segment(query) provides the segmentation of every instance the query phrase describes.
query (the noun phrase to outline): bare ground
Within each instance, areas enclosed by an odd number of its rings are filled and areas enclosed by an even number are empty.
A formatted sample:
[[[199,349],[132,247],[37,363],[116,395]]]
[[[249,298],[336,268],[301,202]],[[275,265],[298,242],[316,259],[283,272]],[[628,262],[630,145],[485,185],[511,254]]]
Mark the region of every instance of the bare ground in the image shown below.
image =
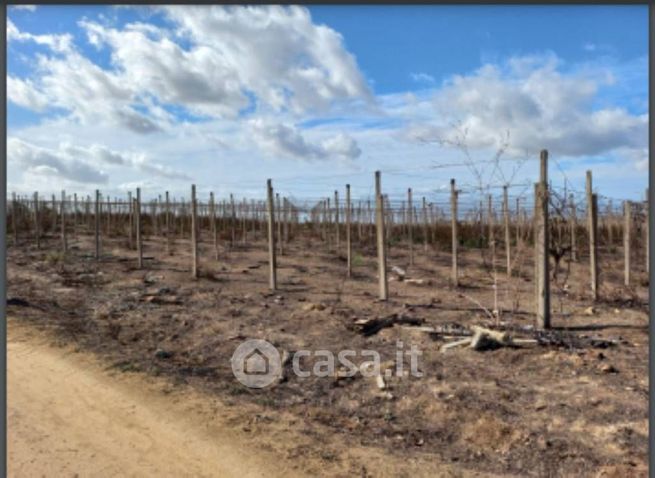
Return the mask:
[[[480,251],[467,250],[462,257],[462,287],[455,291],[448,286],[449,253],[417,248],[416,265],[407,269],[408,277],[426,279],[422,286],[392,280],[390,301],[376,302],[374,249],[358,247],[354,279],[345,280],[343,257],[317,242],[298,240],[279,260],[280,292],[268,293],[265,244],[261,242],[222,251],[216,262],[208,243],[201,246],[201,278],[190,280],[188,243],[177,241],[173,257],[163,255],[163,242],[146,242],[147,270],[137,270],[134,252],[126,249],[124,239],[105,239],[103,260],[95,262],[88,239],[79,239],[65,259],[51,251],[58,247],[54,240],[39,251],[29,245],[8,248],[9,314],[22,323],[49,330],[59,343],[94,352],[112,371],[141,372],[166,382],[172,390],[191,389],[240,417],[225,425],[260,440],[261,447],[294,464],[301,472],[333,476],[646,476],[648,323],[645,273],[635,268],[633,289],[620,287],[622,265],[616,251],[603,251],[601,302],[592,305],[587,296],[587,267],[584,256],[573,268],[565,288],[555,288],[553,302],[555,331],[549,345],[478,352],[466,348],[440,353],[442,341],[411,326],[396,325],[364,337],[354,324],[358,320],[397,314],[431,327],[447,324],[493,324],[476,302],[489,309],[493,307],[492,279],[481,267]],[[291,374],[273,387],[256,391],[242,386],[232,376],[229,359],[237,345],[246,338],[262,338],[289,352],[301,349],[375,349],[388,361],[394,359],[397,339],[421,349],[420,368],[424,377],[395,377],[388,379],[389,390],[380,391],[371,379],[298,378]],[[526,331],[532,323],[532,268],[526,262],[520,280],[499,284],[500,307],[516,310],[502,314],[503,324]],[[404,246],[391,246],[390,265],[408,266]]]

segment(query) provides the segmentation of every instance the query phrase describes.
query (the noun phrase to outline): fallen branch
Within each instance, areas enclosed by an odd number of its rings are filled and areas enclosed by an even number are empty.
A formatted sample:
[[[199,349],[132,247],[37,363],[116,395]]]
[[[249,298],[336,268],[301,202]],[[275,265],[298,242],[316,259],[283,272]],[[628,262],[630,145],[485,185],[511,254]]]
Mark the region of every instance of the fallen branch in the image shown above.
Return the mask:
[[[395,314],[384,318],[364,319],[356,321],[354,325],[360,328],[360,333],[365,336],[369,336],[375,334],[384,328],[391,327],[396,324],[403,324],[420,325],[423,323],[423,319],[416,318]]]
[[[440,348],[441,352],[444,352],[452,348],[468,345],[472,342],[472,338],[469,337],[467,338],[445,344]]]

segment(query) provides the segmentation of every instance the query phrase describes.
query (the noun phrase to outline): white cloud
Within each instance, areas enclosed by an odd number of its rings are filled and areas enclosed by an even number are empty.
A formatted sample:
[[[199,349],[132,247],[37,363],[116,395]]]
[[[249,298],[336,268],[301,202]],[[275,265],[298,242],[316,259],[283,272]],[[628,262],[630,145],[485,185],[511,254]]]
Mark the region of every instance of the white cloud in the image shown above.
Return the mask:
[[[18,41],[32,41],[49,47],[57,55],[49,56],[40,53],[36,59],[36,74],[34,80],[8,77],[8,94],[9,100],[21,106],[41,112],[48,107],[58,107],[71,112],[73,118],[83,124],[104,123],[121,126],[127,129],[141,134],[154,132],[162,128],[163,120],[156,121],[137,111],[134,107],[135,98],[134,93],[120,76],[112,72],[104,70],[76,51],[72,44],[72,36],[68,34],[62,35],[34,35],[19,31],[12,22],[8,20],[8,39]]]
[[[35,35],[20,31],[10,19],[7,19],[7,41],[32,41],[40,45],[46,46],[58,53],[65,53],[71,51],[73,38],[71,34],[52,35]]]
[[[44,110],[48,105],[48,101],[46,96],[34,88],[32,81],[28,79],[23,80],[23,79],[7,76],[7,94],[8,100],[16,104],[35,111],[40,112]]]
[[[7,139],[7,154],[8,162],[22,167],[24,171],[39,175],[73,181],[79,183],[107,183],[108,175],[103,171],[87,163],[64,154],[60,151],[51,150],[37,146],[13,137]]]
[[[426,73],[411,73],[410,77],[414,81],[420,83],[434,84],[436,82],[435,81],[434,77]]]
[[[340,133],[335,136],[327,139],[322,142],[322,147],[328,156],[336,157],[340,159],[351,160],[355,159],[360,156],[361,150],[355,140],[349,136],[343,133]]]
[[[86,20],[79,21],[93,46],[109,49],[113,68],[103,69],[75,49],[71,35],[35,35],[21,31],[8,20],[8,39],[12,41],[32,41],[50,48],[54,54],[38,56],[38,74],[33,81],[14,82],[12,102],[41,111],[45,105],[66,109],[80,123],[108,122],[138,133],[151,133],[168,126],[176,119],[162,105],[180,107],[196,115],[214,118],[237,118],[241,111],[250,106],[259,111],[300,114],[325,111],[344,102],[372,102],[372,95],[351,54],[345,49],[341,35],[328,27],[314,24],[306,8],[271,6],[258,7],[174,6],[156,10],[165,15],[173,26],[169,28],[134,22],[117,29]]]
[[[109,47],[114,70],[104,70],[71,48],[71,35],[34,35],[19,31],[12,22],[8,22],[8,37],[13,40],[30,40],[46,45],[65,57],[41,57],[39,64],[41,77],[38,85],[29,85],[34,94],[47,97],[52,105],[69,110],[82,122],[96,121],[101,114],[132,130],[147,133],[159,127],[153,120],[137,112],[134,107],[139,104],[152,114],[154,96],[158,103],[180,106],[195,114],[217,118],[234,118],[255,99],[257,108],[297,113],[327,111],[333,104],[345,101],[372,101],[372,96],[353,56],[345,49],[341,35],[327,27],[313,24],[307,9],[300,7],[187,7],[175,6],[162,10],[175,25],[174,31],[141,23],[131,23],[119,29],[84,20],[79,23],[86,32],[90,42],[100,48]],[[191,44],[187,47],[182,47],[179,37],[185,37]]]
[[[103,164],[113,166],[125,166],[153,176],[166,179],[181,180],[191,180],[190,176],[166,166],[153,162],[143,153],[121,152],[112,150],[102,145],[97,144],[93,144],[87,147],[72,144],[67,142],[64,142],[59,144],[59,150],[67,154],[72,157],[83,158],[94,164]]]
[[[83,123],[106,122],[124,127],[138,133],[152,133],[161,127],[151,119],[136,111],[132,105],[133,93],[119,76],[103,70],[78,53],[72,51],[65,59],[40,57],[39,62],[39,70],[44,73],[40,80],[42,92],[48,98],[51,105],[71,111],[74,118]]]
[[[301,113],[314,110],[325,111],[333,101],[343,100],[372,99],[368,86],[358,68],[354,56],[345,49],[342,36],[327,26],[314,24],[307,8],[295,6],[235,7],[174,6],[165,8],[168,17],[181,27],[181,33],[195,44],[191,51],[202,52],[203,57],[213,60],[217,67],[216,74],[229,73],[236,77],[243,88],[254,93],[261,102],[278,111],[287,108],[296,113]]]
[[[330,159],[351,160],[355,159],[361,154],[361,150],[354,139],[342,133],[319,142],[309,142],[298,129],[292,125],[280,123],[259,118],[249,122],[255,141],[260,148],[269,155],[276,155],[303,160],[323,160]]]
[[[85,28],[93,41],[100,45],[108,44],[112,52],[112,61],[119,69],[113,73],[131,93],[133,97],[151,94],[166,104],[180,105],[193,113],[215,117],[235,117],[239,111],[247,106],[248,102],[235,71],[223,63],[220,56],[206,48],[195,48],[189,51],[183,49],[173,41],[165,36],[165,32],[154,27],[149,29],[129,25],[123,30],[109,29],[94,23],[82,22],[81,26]]]
[[[469,75],[457,75],[435,92],[433,102],[436,120],[416,122],[406,129],[406,137],[416,142],[427,142],[439,140],[454,140],[454,135],[466,130],[468,147],[473,148],[498,148],[505,131],[510,133],[510,153],[521,154],[546,148],[553,154],[563,156],[593,156],[619,149],[640,149],[646,147],[648,115],[633,115],[620,108],[594,109],[593,103],[599,88],[612,80],[611,75],[571,73],[565,74],[559,71],[559,61],[554,55],[513,58],[504,65],[486,65]],[[453,123],[459,124],[460,128],[452,128]]]
[[[15,137],[9,137],[7,149],[8,153],[8,164],[13,167],[17,166],[25,172],[81,183],[107,184],[109,179],[109,174],[104,170],[103,166],[112,168],[121,167],[141,172],[149,176],[171,180],[191,180],[190,176],[167,166],[153,162],[144,153],[119,152],[98,144],[87,146],[76,145],[65,141],[59,143],[56,149],[40,146]]]

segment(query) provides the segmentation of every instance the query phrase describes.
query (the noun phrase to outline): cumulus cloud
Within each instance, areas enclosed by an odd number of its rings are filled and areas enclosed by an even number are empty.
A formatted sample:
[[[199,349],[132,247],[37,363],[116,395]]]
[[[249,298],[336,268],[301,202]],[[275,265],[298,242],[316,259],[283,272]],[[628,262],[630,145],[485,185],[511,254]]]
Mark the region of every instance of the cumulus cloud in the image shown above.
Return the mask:
[[[15,137],[9,137],[7,147],[9,164],[18,166],[24,171],[82,183],[108,183],[109,174],[102,167],[123,167],[138,171],[154,177],[177,180],[191,180],[189,176],[172,168],[152,161],[144,153],[119,152],[98,144],[87,146],[74,145],[68,142],[61,142],[56,149],[42,147],[25,141]]]
[[[35,174],[68,180],[80,183],[107,183],[108,175],[101,170],[83,161],[71,157],[60,151],[40,147],[13,137],[9,137],[7,143],[7,159],[9,163],[19,165],[24,171]]]
[[[59,149],[64,152],[73,157],[84,158],[88,161],[94,164],[103,164],[113,166],[124,166],[161,178],[177,180],[191,180],[190,176],[164,165],[159,164],[152,161],[143,153],[121,152],[112,150],[102,145],[94,144],[87,147],[65,143],[60,143]]]
[[[38,67],[42,74],[40,81],[42,91],[40,94],[47,97],[50,105],[71,111],[74,118],[85,124],[94,123],[108,123],[118,125],[137,133],[152,133],[161,129],[157,123],[134,108],[134,94],[120,76],[102,69],[77,52],[71,52],[64,58],[40,57]]]
[[[322,147],[328,156],[332,156],[341,159],[350,160],[355,159],[361,155],[361,150],[356,141],[349,136],[343,133],[340,133],[335,136],[327,139],[322,142]]]
[[[237,119],[244,110],[298,114],[327,111],[334,106],[350,102],[372,102],[373,97],[353,57],[346,49],[340,34],[326,26],[314,24],[306,8],[273,6],[242,7],[214,6],[171,6],[154,10],[168,20],[164,26],[141,23],[131,23],[117,27],[86,20],[78,22],[92,45],[109,50],[112,65],[109,69],[97,65],[75,48],[71,35],[36,35],[21,31],[9,20],[7,33],[9,41],[31,41],[48,47],[53,54],[39,54],[34,81],[13,79],[10,101],[41,112],[47,106],[62,108],[81,123],[109,122],[140,134],[154,133],[179,119],[167,112],[164,106],[178,107],[200,117]]]
[[[357,158],[361,154],[361,150],[354,139],[342,133],[319,142],[309,142],[297,128],[292,125],[261,119],[250,120],[250,125],[255,141],[260,148],[270,155],[277,155],[302,160],[322,160],[331,159],[352,160]]]
[[[277,110],[288,108],[298,113],[314,110],[325,110],[333,101],[359,99],[372,100],[371,93],[358,67],[354,56],[347,51],[340,34],[327,26],[314,24],[307,8],[297,6],[227,7],[178,6],[165,8],[167,16],[181,28],[181,32],[194,43],[193,50],[202,51],[222,67],[219,71],[233,72],[244,89],[253,92],[260,101]]]
[[[415,123],[406,129],[405,136],[412,141],[423,142],[442,140],[453,141],[456,135],[465,130],[469,148],[498,148],[505,132],[510,132],[510,154],[547,148],[552,154],[568,156],[589,156],[603,154],[620,148],[639,149],[646,147],[648,122],[647,115],[634,115],[621,108],[594,109],[593,105],[599,88],[611,80],[611,76],[576,73],[565,74],[559,71],[559,60],[554,55],[513,58],[504,65],[486,65],[469,75],[456,75],[436,92],[433,99],[436,121]]]
[[[31,41],[47,46],[58,55],[37,55],[35,80],[8,77],[8,99],[18,105],[41,112],[50,107],[57,107],[71,112],[72,117],[84,124],[105,123],[121,126],[134,132],[143,134],[155,132],[161,129],[160,125],[152,119],[136,110],[134,105],[136,100],[133,92],[120,76],[110,71],[105,71],[73,48],[71,35],[34,35],[19,31],[12,22],[8,20],[8,40]]]
[[[35,88],[31,80],[27,79],[23,80],[23,79],[7,76],[7,92],[8,100],[20,106],[39,112],[43,111],[48,105],[48,101],[47,97]]]
[[[122,84],[131,90],[134,95],[153,94],[163,103],[180,105],[190,111],[198,114],[219,117],[225,116],[234,117],[249,104],[234,69],[224,64],[220,55],[208,48],[196,47],[189,51],[184,49],[165,35],[165,31],[154,27],[146,28],[140,25],[128,25],[122,30],[106,28],[96,23],[82,22],[81,26],[87,31],[92,42],[100,46],[107,44],[111,49],[112,60],[118,69],[115,75],[120,76]]]

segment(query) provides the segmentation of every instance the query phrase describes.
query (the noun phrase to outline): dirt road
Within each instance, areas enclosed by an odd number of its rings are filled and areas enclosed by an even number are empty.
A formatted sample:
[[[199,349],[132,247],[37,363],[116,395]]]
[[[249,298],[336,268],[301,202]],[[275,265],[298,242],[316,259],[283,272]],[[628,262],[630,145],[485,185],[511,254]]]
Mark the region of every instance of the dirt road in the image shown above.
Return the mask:
[[[211,425],[199,415],[188,412],[193,406],[193,397],[185,396],[184,402],[172,396],[163,394],[125,374],[110,374],[88,355],[50,346],[42,337],[11,327],[8,336],[8,470],[11,477],[173,476],[182,477],[276,476],[293,472],[259,450],[250,451],[246,440]]]

